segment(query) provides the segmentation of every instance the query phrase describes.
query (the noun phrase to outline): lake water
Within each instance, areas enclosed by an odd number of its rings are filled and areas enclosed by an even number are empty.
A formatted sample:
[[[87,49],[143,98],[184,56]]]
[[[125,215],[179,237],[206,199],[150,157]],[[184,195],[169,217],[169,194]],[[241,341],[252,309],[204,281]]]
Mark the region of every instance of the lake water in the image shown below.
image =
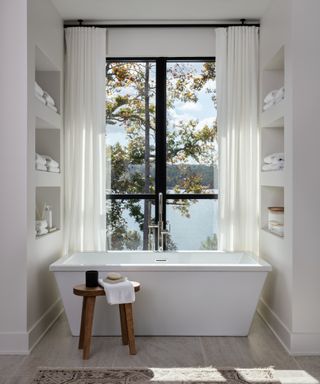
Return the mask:
[[[170,232],[172,241],[174,242],[178,250],[197,250],[201,249],[202,242],[206,241],[207,238],[218,232],[218,200],[203,200],[192,201],[188,209],[189,217],[183,216],[180,212],[174,205],[168,204],[167,209],[167,220],[170,224]],[[139,226],[131,216],[125,211],[124,216],[128,224],[128,229],[133,230],[140,231]]]

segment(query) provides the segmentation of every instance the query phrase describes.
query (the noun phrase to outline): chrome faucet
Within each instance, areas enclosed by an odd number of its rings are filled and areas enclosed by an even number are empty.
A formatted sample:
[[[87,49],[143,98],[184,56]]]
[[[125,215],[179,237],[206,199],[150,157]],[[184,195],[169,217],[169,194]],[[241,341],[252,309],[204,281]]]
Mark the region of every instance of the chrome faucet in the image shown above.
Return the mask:
[[[164,228],[163,213],[163,194],[159,192],[158,199],[158,213],[159,211],[158,217],[159,215],[158,223],[154,225],[149,225],[149,231],[151,230],[153,237],[152,251],[153,250],[155,250],[155,243],[157,239],[157,250],[162,252],[164,249],[164,236],[169,234],[170,232],[165,230]]]

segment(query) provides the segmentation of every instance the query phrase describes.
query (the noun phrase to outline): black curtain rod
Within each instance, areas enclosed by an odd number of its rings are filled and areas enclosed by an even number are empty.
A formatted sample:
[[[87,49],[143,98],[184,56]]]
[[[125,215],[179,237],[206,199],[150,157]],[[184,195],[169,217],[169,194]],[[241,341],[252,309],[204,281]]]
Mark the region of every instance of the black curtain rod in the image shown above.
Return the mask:
[[[236,23],[224,24],[167,24],[84,24],[80,22],[76,24],[65,24],[63,28],[80,27],[85,27],[108,28],[106,29],[115,28],[220,28],[218,27],[224,28],[234,26],[251,26],[260,27],[259,23],[248,24],[240,23],[234,24]]]

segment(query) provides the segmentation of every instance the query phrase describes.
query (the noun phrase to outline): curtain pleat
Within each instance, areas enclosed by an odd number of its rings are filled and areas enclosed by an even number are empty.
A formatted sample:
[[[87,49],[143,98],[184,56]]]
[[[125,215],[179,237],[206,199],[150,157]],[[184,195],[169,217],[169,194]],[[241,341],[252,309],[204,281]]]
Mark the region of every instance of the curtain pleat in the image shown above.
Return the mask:
[[[106,30],[98,28],[77,27],[66,29],[65,126],[65,253],[80,251],[105,251],[106,226],[105,205],[105,69],[106,47]]]
[[[216,48],[217,105],[218,109],[217,113],[219,145],[219,248],[227,251],[242,250],[258,253],[258,216],[259,194],[258,189],[259,157],[258,102],[258,27],[230,27],[216,29]]]

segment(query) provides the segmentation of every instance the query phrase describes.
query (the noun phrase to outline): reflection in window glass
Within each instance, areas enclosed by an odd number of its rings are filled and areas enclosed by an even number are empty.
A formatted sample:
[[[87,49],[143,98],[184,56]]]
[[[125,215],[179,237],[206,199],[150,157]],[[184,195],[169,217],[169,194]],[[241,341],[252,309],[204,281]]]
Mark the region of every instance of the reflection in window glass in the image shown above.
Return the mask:
[[[198,200],[183,199],[179,200],[167,200],[167,220],[170,225],[171,241],[178,250],[217,250],[217,239],[218,225],[217,221],[218,213],[218,200],[204,199]]]
[[[154,200],[115,199],[115,200],[108,199],[106,208],[107,210],[107,250],[146,250],[150,247],[149,227],[150,224],[145,221],[150,217],[152,222],[154,222],[154,215],[155,211],[154,206]]]

